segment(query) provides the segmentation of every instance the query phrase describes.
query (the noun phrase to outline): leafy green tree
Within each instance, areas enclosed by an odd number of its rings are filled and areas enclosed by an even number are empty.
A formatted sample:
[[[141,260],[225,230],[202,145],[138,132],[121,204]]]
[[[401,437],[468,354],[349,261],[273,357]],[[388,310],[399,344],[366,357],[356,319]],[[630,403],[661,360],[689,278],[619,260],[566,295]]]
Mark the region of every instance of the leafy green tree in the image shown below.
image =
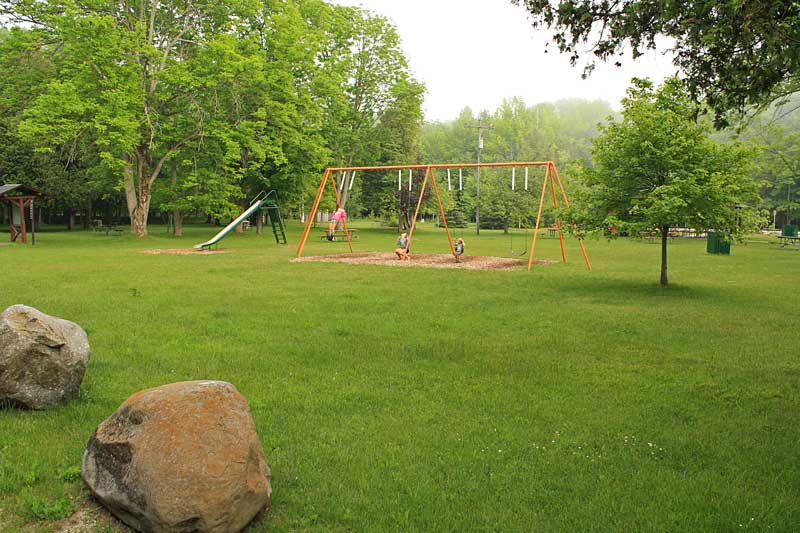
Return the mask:
[[[550,104],[539,104],[528,108],[520,97],[508,98],[492,113],[482,113],[483,123],[491,123],[495,128],[484,134],[483,162],[532,161],[553,160],[561,168],[574,161],[589,162],[591,140],[597,133],[597,124],[612,113],[610,106],[604,101],[565,100]],[[517,174],[519,190],[510,191],[510,169],[504,170],[502,178],[487,169],[483,169],[482,188],[482,222],[493,228],[506,228],[515,223],[530,224],[535,200],[523,190],[524,171],[520,167]],[[476,141],[474,129],[465,128],[478,120],[467,107],[455,121],[423,125],[420,147],[421,159],[439,163],[470,163],[476,160]],[[464,190],[457,195],[448,195],[454,199],[455,215],[474,212],[476,197],[474,171],[469,171]],[[542,173],[533,167],[530,171],[531,191],[541,185]],[[550,217],[550,206],[545,206],[545,216]]]
[[[718,127],[729,125],[731,112],[741,113],[749,106],[771,101],[777,95],[800,91],[800,4],[794,0],[767,0],[710,2],[705,0],[683,0],[672,2],[657,0],[564,0],[558,3],[547,0],[511,0],[515,5],[523,5],[532,17],[534,28],[548,27],[554,31],[552,39],[562,53],[568,53],[573,65],[586,53],[594,56],[586,66],[585,75],[594,68],[594,59],[621,64],[622,56],[629,50],[634,58],[641,56],[646,50],[666,46],[674,51],[674,64],[683,72],[686,85],[692,96],[705,99],[715,113],[715,122]]]
[[[755,146],[758,150],[756,161],[756,175],[762,182],[761,194],[764,207],[775,211],[777,223],[794,223],[800,213],[800,114],[797,110],[800,103],[800,95],[796,95],[787,101],[771,107],[746,123],[739,133],[740,139]]]
[[[667,246],[670,227],[685,225],[699,229],[714,229],[733,237],[753,228],[757,220],[755,210],[747,206],[757,201],[757,185],[751,174],[752,153],[734,144],[717,144],[710,139],[708,127],[693,121],[694,103],[677,79],[671,78],[656,90],[648,80],[635,80],[623,102],[622,121],[604,124],[594,144],[594,167],[586,173],[591,192],[588,221],[596,226],[626,230],[633,233],[642,229],[657,229],[661,236],[661,285],[667,286]]]
[[[59,73],[27,110],[18,130],[24,138],[48,148],[80,139],[96,148],[99,158],[107,168],[122,178],[133,233],[145,237],[153,186],[167,162],[185,148],[202,142],[209,132],[226,132],[236,125],[230,122],[229,104],[248,91],[241,86],[251,81],[254,48],[236,37],[236,32],[244,33],[253,14],[250,4],[235,2],[215,4],[178,1],[164,2],[150,1],[132,5],[102,1],[89,4],[72,2],[29,2],[25,0],[3,1],[4,10],[16,19],[31,22],[42,37],[41,44],[50,48]],[[236,148],[228,143],[223,153],[228,160],[235,157]],[[219,178],[231,179],[230,173]]]
[[[91,215],[92,200],[117,196],[108,174],[97,168],[98,163],[95,151],[81,139],[72,139],[53,147],[49,154],[37,152],[34,144],[28,142],[19,135],[18,127],[24,116],[24,112],[55,78],[56,68],[50,56],[50,50],[39,46],[40,35],[37,31],[23,28],[0,29],[0,71],[4,72],[4,82],[0,86],[0,180],[7,182],[28,183],[48,193],[46,203],[50,208],[63,209],[68,213],[69,229],[74,227],[74,212],[84,211],[83,223],[88,226]]]
[[[324,110],[322,132],[330,149],[333,163],[338,166],[394,164],[411,162],[415,156],[416,138],[422,118],[421,106],[424,86],[412,77],[402,50],[398,31],[387,19],[359,8],[329,5],[315,0],[304,0],[301,4],[303,11],[319,30],[317,44],[317,67],[313,82],[314,92]],[[359,180],[358,188],[366,186],[365,190],[354,190],[366,203],[359,207],[371,211],[388,202],[386,186],[392,180],[386,176],[386,185],[373,178]],[[384,192],[380,193],[373,189],[377,185]]]

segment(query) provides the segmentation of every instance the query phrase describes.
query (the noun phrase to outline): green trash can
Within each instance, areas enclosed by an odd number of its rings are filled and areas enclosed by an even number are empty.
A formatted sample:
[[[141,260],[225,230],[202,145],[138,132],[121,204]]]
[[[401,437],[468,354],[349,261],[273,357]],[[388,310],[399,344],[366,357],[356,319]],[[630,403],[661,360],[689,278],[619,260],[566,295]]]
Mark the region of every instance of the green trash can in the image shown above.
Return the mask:
[[[797,237],[798,235],[798,226],[796,225],[790,225],[788,224],[783,226],[782,232],[782,236],[793,237]]]
[[[709,231],[707,234],[707,253],[714,254],[730,255],[730,240],[725,239],[725,235],[720,232]]]

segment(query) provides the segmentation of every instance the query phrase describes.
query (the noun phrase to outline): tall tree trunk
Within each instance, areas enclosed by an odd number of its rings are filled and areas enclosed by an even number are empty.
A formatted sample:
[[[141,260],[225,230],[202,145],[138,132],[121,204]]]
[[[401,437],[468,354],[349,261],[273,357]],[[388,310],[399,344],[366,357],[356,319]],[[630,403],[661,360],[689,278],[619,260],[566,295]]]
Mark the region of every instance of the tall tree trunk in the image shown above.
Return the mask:
[[[173,203],[175,207],[173,209],[173,237],[182,237],[182,217],[181,212],[177,207],[177,201],[178,199],[176,190],[177,184],[177,161],[173,159],[171,163],[171,182],[173,189]]]
[[[182,212],[178,209],[173,209],[173,237],[182,237]]]
[[[665,287],[668,285],[667,268],[667,245],[669,230],[669,225],[665,225],[661,227],[661,267],[660,284]]]
[[[342,178],[345,182],[343,186],[341,186],[342,191],[340,194],[340,202],[342,208],[346,208],[347,200],[349,199],[348,176],[348,172],[344,172]],[[353,155],[351,154],[348,159],[347,166],[352,166],[353,159]],[[336,182],[334,179],[334,183]]]
[[[89,200],[84,211],[84,216],[82,222],[82,227],[85,231],[91,227],[93,215],[92,202]]]
[[[263,233],[264,220],[265,216],[265,212],[261,211],[259,211],[256,215],[256,221],[257,235],[262,235]]]
[[[74,231],[75,227],[75,214],[73,209],[68,209],[67,212],[68,218],[67,227],[69,231]]]
[[[133,211],[131,218],[131,230],[136,236],[145,237],[148,235],[147,231],[147,227],[149,212],[150,199],[151,199],[149,186],[141,188],[137,203]]]
[[[123,181],[126,201],[126,205],[130,221],[131,229],[131,233],[136,233],[135,230],[134,219],[138,201],[137,197],[133,165],[130,157],[127,154],[122,156],[124,162],[123,173]]]
[[[134,183],[133,166],[128,155],[122,158],[126,162],[124,178],[127,205],[131,220],[131,232],[140,237],[148,236],[147,228],[153,183],[160,173],[162,167],[168,158],[176,152],[180,145],[168,150],[158,161],[151,172],[150,167],[150,153],[147,145],[143,144],[136,148],[136,183]]]
[[[234,228],[234,232],[240,235],[243,231],[244,220],[243,222],[239,224]],[[240,213],[244,212],[247,208],[244,203],[240,203]],[[239,215],[235,215],[231,220],[232,221]]]

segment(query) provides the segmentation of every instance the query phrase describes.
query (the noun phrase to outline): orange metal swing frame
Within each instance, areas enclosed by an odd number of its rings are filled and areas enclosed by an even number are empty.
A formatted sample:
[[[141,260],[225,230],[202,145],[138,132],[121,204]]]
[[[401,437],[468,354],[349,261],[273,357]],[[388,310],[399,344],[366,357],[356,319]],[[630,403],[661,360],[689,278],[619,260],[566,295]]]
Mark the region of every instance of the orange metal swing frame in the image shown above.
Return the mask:
[[[335,172],[344,172],[344,181],[348,172],[394,170],[424,170],[424,179],[408,236],[408,243],[405,248],[406,253],[412,240],[425,190],[429,182],[435,193],[439,210],[453,257],[457,257],[445,214],[435,176],[435,169],[461,168],[522,167],[546,167],[531,246],[528,264],[528,271],[532,269],[543,207],[547,188],[549,182],[554,208],[558,208],[559,204],[555,186],[557,182],[564,205],[569,209],[569,201],[553,160],[542,162],[526,162],[451,164],[404,165],[384,166],[338,167],[327,168],[324,172],[298,244],[296,256],[301,257],[315,216],[327,184],[331,183],[335,196],[337,208],[341,206],[341,198],[334,176]],[[562,261],[567,263],[560,217],[556,218]],[[588,270],[592,270],[582,238],[577,237]],[[345,217],[343,227],[350,251],[353,254],[351,238]],[[573,227],[577,228],[575,222],[571,221]]]

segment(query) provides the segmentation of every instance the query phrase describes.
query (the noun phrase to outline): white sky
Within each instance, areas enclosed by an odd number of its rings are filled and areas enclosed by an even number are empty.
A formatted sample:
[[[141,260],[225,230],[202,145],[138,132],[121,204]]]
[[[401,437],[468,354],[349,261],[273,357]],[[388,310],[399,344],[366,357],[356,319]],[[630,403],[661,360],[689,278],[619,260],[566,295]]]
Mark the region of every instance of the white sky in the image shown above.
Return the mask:
[[[589,79],[581,80],[583,62],[571,68],[568,56],[560,54],[552,43],[548,53],[543,53],[550,34],[546,31],[534,32],[523,8],[511,5],[510,0],[331,0],[335,4],[359,6],[389,18],[398,29],[402,39],[402,46],[415,76],[428,87],[423,110],[428,121],[445,121],[454,119],[463,108],[468,106],[476,113],[482,110],[494,111],[504,99],[520,95],[528,106],[567,98],[604,99],[617,110],[632,77],[648,77],[657,82],[676,71],[668,58],[658,53],[648,54],[635,63],[628,56],[623,58],[623,68],[615,67],[611,64],[599,63]]]

